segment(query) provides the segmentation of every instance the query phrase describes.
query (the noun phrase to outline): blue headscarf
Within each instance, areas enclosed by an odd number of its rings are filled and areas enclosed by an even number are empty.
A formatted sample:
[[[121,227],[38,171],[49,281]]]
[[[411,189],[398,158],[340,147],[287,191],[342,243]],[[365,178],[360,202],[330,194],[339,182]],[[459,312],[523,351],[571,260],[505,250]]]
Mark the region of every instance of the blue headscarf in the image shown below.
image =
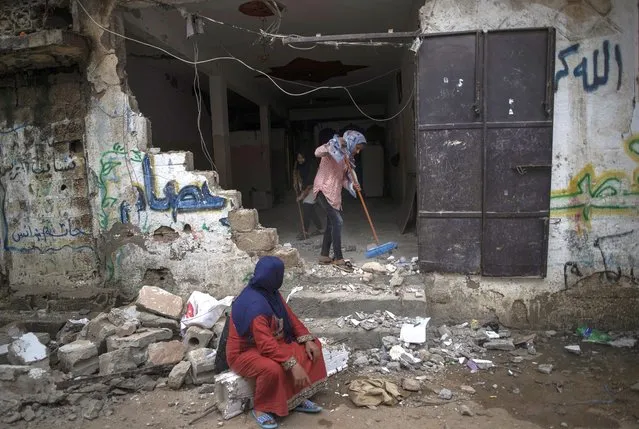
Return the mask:
[[[250,336],[250,326],[254,319],[259,316],[270,317],[274,315],[278,318],[283,320],[285,342],[290,343],[294,338],[292,326],[282,297],[279,290],[283,282],[284,272],[284,264],[281,259],[271,256],[266,256],[259,259],[256,265],[252,279],[232,304],[231,316],[238,334],[243,337]]]
[[[355,170],[354,153],[358,144],[367,144],[365,136],[360,132],[352,130],[346,130],[342,136],[346,142],[346,147],[347,151],[345,152],[339,141],[339,136],[335,135],[328,143],[329,153],[334,160],[339,163],[343,162],[345,156],[348,155],[353,171],[353,175],[355,175],[354,168]],[[357,197],[355,192],[353,180],[358,180],[346,174],[346,181],[347,183],[346,188],[351,195],[355,198]]]
[[[354,167],[354,154],[357,144],[367,144],[365,136],[360,132],[352,130],[346,130],[342,137],[346,142],[347,147],[346,147],[349,158],[353,167]],[[339,141],[339,136],[335,135],[328,143],[329,147],[329,152],[335,161],[339,163],[343,162],[345,153]]]

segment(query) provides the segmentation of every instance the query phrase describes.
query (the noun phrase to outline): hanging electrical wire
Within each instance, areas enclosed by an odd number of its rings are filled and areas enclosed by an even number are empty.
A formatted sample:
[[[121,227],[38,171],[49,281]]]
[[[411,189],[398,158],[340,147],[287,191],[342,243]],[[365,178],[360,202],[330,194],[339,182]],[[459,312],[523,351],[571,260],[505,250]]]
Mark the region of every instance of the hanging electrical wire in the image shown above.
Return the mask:
[[[202,105],[202,96],[199,73],[197,63],[199,52],[197,42],[194,38],[193,44],[194,48],[194,69],[195,73],[193,85],[196,99],[198,115],[197,116],[197,127],[200,139],[200,143],[202,151],[213,170],[217,171],[215,164],[206,144],[201,127]]]
[[[192,61],[181,57],[163,48],[122,34],[109,29],[96,21],[86,9],[81,0],[76,0],[81,9],[96,26],[108,33],[125,39],[160,51],[182,62],[194,66],[219,61],[234,61],[253,71],[262,75],[271,81],[274,86],[283,93],[289,96],[296,97],[302,97],[321,90],[341,90],[345,91],[355,107],[362,115],[370,120],[377,122],[384,122],[389,121],[399,116],[408,106],[414,95],[414,86],[406,102],[398,112],[390,117],[384,118],[376,118],[369,115],[358,105],[352,94],[346,86],[319,86],[304,92],[296,93],[288,91],[283,88],[267,73],[261,70],[255,68],[238,58],[229,54],[229,56],[216,57],[203,60],[198,60]]]

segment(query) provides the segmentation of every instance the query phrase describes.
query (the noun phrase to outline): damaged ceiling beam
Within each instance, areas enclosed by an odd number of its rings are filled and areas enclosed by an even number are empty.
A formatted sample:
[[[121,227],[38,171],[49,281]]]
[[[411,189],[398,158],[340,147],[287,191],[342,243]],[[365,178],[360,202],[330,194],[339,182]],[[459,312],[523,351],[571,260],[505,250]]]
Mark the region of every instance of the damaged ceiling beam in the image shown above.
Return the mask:
[[[378,41],[384,41],[400,39],[411,39],[419,36],[422,34],[420,30],[408,32],[363,33],[357,34],[328,35],[306,36],[289,36],[281,39],[283,44],[286,45],[293,43],[313,43],[336,42],[344,42],[367,41],[373,42]]]

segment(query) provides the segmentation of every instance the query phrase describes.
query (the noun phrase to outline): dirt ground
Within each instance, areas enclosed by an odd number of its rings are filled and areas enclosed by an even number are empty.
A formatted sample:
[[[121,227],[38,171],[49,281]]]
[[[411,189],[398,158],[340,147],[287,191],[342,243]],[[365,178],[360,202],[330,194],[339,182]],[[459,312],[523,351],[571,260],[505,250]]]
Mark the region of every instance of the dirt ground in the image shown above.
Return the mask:
[[[426,376],[421,392],[408,394],[403,403],[394,407],[380,407],[376,409],[357,409],[347,397],[349,380],[369,375],[381,376],[367,368],[358,374],[348,371],[331,378],[329,388],[314,399],[326,409],[319,415],[294,414],[280,421],[282,428],[338,428],[361,429],[377,426],[390,429],[412,427],[430,429],[563,428],[622,429],[639,428],[639,392],[631,391],[630,387],[639,381],[639,349],[617,349],[607,346],[581,343],[583,352],[581,356],[569,354],[563,350],[564,345],[575,343],[576,338],[572,335],[550,339],[540,338],[537,343],[537,355],[528,357],[521,363],[512,363],[513,356],[507,352],[497,352],[490,355],[497,367],[472,374],[467,367],[456,364],[448,366],[437,374],[420,372],[390,374],[384,377],[400,382],[401,377]],[[46,418],[28,423],[20,422],[13,428],[85,428],[89,429],[144,428],[208,428],[215,427],[236,428],[257,427],[248,414],[222,423],[218,414],[213,413],[193,425],[187,424],[214,401],[213,394],[199,394],[199,387],[176,391],[159,388],[153,391],[111,398],[99,417],[92,421],[82,420],[81,409],[72,410],[67,407],[46,410]],[[433,405],[440,403],[436,393],[442,388],[449,388],[455,395],[446,405]],[[537,364],[553,364],[553,372],[548,375],[537,372]],[[472,417],[460,415],[460,405],[467,405],[475,413]],[[477,392],[472,395],[461,392],[460,385],[471,385]],[[68,417],[75,411],[77,418]]]

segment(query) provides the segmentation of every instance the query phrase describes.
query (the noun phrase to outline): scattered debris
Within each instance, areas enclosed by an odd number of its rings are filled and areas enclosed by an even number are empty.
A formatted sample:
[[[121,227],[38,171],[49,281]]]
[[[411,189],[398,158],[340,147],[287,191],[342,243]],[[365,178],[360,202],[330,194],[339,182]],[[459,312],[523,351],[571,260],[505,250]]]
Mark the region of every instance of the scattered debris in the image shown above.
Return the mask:
[[[477,392],[476,391],[473,387],[466,385],[462,385],[460,388],[461,391],[468,394],[473,395]]]
[[[511,351],[515,349],[515,346],[512,340],[508,339],[495,339],[484,343],[483,347],[487,349],[492,350]]]
[[[609,342],[608,344],[614,347],[619,348],[632,348],[636,345],[637,341],[637,340],[633,338],[623,337],[624,338],[619,338]]]
[[[413,392],[417,392],[421,390],[421,384],[418,380],[410,378],[406,378],[402,379],[402,388],[407,391]]]
[[[474,415],[474,414],[470,409],[469,407],[465,405],[461,405],[460,408],[460,414],[463,416],[473,417]]]
[[[537,366],[537,371],[543,374],[551,374],[551,373],[553,369],[553,365],[551,364],[541,364]]]
[[[582,351],[579,345],[567,345],[569,346],[565,346],[564,348],[567,352],[578,355],[581,355]]]
[[[371,261],[372,262],[367,262],[362,265],[361,269],[365,272],[366,272],[374,274],[385,274],[387,273],[387,269],[381,264],[379,262]]]
[[[7,357],[10,363],[14,365],[28,365],[37,364],[48,368],[49,365],[47,361],[48,355],[48,350],[44,344],[42,344],[36,335],[29,332],[13,340],[8,347],[8,353]]]
[[[445,400],[451,400],[453,396],[453,394],[451,390],[444,388],[442,389],[441,389],[438,395],[439,398]]]
[[[182,387],[188,375],[191,370],[191,363],[187,361],[182,361],[176,365],[171,371],[168,377],[167,384],[169,388],[176,390]]]
[[[418,320],[416,324],[403,324],[400,333],[400,341],[405,343],[418,344],[424,344],[426,341],[426,332],[429,321],[430,323],[430,318]]]

